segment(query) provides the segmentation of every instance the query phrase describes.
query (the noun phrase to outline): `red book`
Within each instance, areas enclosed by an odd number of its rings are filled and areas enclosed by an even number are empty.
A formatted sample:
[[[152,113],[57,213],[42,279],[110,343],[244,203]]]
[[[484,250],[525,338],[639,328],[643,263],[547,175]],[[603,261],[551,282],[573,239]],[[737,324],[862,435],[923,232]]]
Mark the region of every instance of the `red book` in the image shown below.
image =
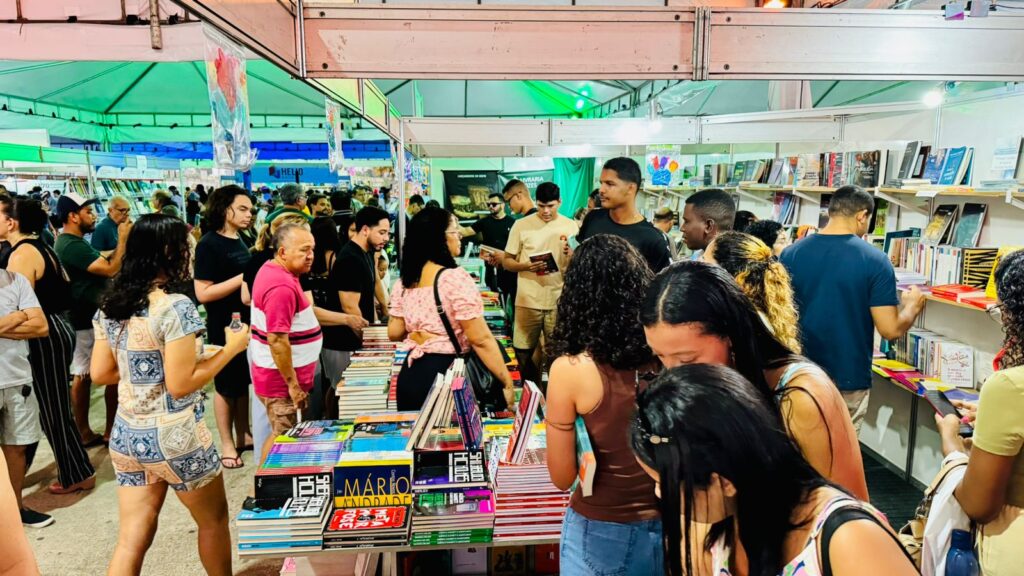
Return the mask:
[[[330,531],[394,530],[403,528],[407,523],[408,508],[403,506],[394,507],[368,508],[352,508],[335,510],[331,518],[328,529]]]
[[[987,310],[996,306],[998,302],[996,299],[985,297],[963,297],[960,302],[979,308],[983,310]]]
[[[931,294],[937,297],[956,301],[959,295],[972,292],[977,292],[979,288],[960,284],[949,284],[947,285],[933,286],[931,289]]]

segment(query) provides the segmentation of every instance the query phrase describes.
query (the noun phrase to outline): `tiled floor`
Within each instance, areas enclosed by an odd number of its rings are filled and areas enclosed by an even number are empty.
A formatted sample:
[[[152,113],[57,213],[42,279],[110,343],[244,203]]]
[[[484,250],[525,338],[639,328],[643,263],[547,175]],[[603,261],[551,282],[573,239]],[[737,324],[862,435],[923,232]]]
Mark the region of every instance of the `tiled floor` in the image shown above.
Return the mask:
[[[864,453],[863,457],[866,477],[872,504],[887,515],[893,528],[898,529],[904,525],[912,516],[923,495],[919,489],[909,484],[901,477],[886,468],[869,454]]]

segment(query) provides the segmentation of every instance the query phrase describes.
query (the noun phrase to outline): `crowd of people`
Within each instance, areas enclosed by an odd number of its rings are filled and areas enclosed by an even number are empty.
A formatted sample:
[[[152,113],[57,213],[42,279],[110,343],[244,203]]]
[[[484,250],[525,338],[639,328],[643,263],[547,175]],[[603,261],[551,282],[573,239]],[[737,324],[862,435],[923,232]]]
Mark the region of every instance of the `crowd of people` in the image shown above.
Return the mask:
[[[296,184],[280,188],[275,206],[237,186],[218,187],[200,202],[195,192],[154,194],[152,212],[132,222],[127,200],[113,197],[99,223],[94,199],[67,192],[54,201],[0,194],[0,240],[8,244],[0,263],[0,356],[8,368],[0,377],[0,445],[22,525],[42,528],[53,519],[23,506],[20,490],[43,433],[53,449],[58,475],[50,491],[60,494],[92,489],[97,479],[86,449],[107,444],[119,489],[119,537],[109,572],[139,574],[169,486],[196,519],[200,558],[208,574],[230,574],[231,552],[223,469],[242,468],[241,453],[251,449],[260,463],[274,437],[303,420],[337,416],[336,388],[369,323],[386,323],[388,336],[410,352],[396,380],[398,410],[419,410],[433,382],[458,357],[473,354],[489,373],[494,403],[512,406],[516,394],[503,352],[488,327],[477,281],[458,264],[468,238],[480,242],[486,284],[499,293],[507,311],[521,374],[546,390],[547,465],[553,484],[567,490],[577,478],[575,421],[580,416],[598,458],[593,493],[574,492],[561,535],[561,572],[568,574],[915,574],[886,518],[872,508],[857,433],[868,407],[875,331],[888,340],[906,333],[925,304],[920,290],[897,291],[893,269],[886,256],[863,241],[874,206],[872,195],[852,185],[833,193],[827,227],[790,245],[783,225],[738,212],[730,194],[713,188],[691,194],[681,215],[661,208],[650,222],[636,208],[643,177],[635,160],[608,160],[584,212],[565,217],[558,185],[545,181],[534,191],[515,179],[486,199],[490,214],[468,227],[433,201],[413,196],[402,214],[390,197],[308,194]],[[1005,257],[995,272],[1006,348],[978,406],[962,406],[978,429],[972,448],[963,445],[956,417],[938,420],[945,453],[970,461],[957,497],[979,529],[985,573],[1008,574],[1020,561],[1024,480],[1020,412],[1024,399],[1024,262],[1023,250]],[[107,412],[102,434],[89,428],[88,409],[93,386],[103,386]],[[205,423],[206,385],[213,381],[216,439]],[[404,218],[405,242],[389,252],[398,218]],[[389,263],[399,253],[398,279],[389,282]],[[61,231],[47,242],[51,211]],[[671,238],[679,225],[683,247]]]

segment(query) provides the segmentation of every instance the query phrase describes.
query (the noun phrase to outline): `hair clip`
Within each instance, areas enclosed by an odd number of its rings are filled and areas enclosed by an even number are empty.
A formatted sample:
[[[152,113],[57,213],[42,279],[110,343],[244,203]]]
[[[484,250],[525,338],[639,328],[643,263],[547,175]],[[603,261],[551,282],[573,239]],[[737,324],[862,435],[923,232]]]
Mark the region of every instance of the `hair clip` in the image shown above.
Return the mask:
[[[661,436],[647,432],[638,412],[636,416],[636,422],[642,439],[654,445],[666,444],[670,442],[670,437]]]

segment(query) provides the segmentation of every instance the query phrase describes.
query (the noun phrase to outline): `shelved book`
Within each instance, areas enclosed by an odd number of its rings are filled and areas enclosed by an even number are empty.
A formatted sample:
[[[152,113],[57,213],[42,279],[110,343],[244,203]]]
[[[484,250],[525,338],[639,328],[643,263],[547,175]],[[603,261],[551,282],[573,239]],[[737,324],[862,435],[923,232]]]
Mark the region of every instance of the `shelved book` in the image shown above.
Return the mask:
[[[246,498],[236,520],[238,531],[238,546],[240,555],[296,553],[320,550],[323,544],[323,533],[325,525],[332,509],[329,498],[321,496],[313,496],[306,498],[267,499]]]
[[[413,546],[427,545],[477,543],[490,542],[493,532],[495,505],[495,495],[490,489],[472,488],[433,490],[416,494],[412,508],[412,530],[410,542]]]
[[[948,238],[956,220],[959,206],[951,204],[943,204],[936,207],[931,219],[922,234],[922,242],[926,244],[935,245],[942,244]]]
[[[408,542],[411,515],[407,506],[393,506],[388,507],[353,508],[336,509],[331,517],[323,534],[323,549],[368,548],[382,546],[401,546]]]
[[[902,337],[895,340],[893,344],[897,360],[913,365],[926,377],[934,378],[950,386],[962,388],[972,388],[976,386],[975,377],[974,348],[969,345],[927,330],[914,328],[910,330]]]

